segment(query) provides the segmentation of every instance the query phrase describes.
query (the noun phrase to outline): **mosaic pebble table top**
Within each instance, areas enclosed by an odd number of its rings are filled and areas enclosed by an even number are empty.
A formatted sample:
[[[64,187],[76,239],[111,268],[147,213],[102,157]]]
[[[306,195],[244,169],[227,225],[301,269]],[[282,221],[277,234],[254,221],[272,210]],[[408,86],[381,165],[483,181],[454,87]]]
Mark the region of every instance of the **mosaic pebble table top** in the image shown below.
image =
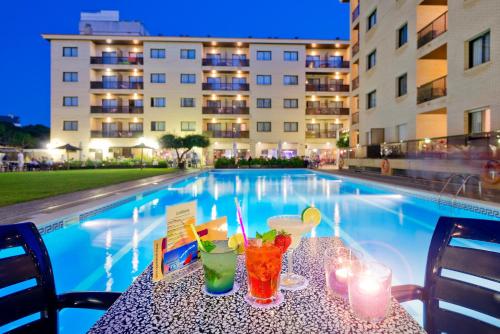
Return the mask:
[[[309,278],[309,287],[300,291],[283,291],[285,302],[276,307],[268,309],[256,309],[247,304],[244,299],[247,290],[243,256],[239,257],[236,280],[242,285],[239,291],[230,296],[214,298],[206,295],[201,291],[204,285],[203,272],[199,270],[173,283],[163,281],[152,283],[152,267],[149,266],[91,329],[88,333],[280,333],[426,333],[417,322],[394,300],[390,308],[388,317],[380,323],[373,324],[358,319],[350,310],[348,303],[344,300],[327,295],[325,288],[325,278],[322,261],[322,255],[326,249],[333,246],[335,240],[331,238],[305,238],[295,252],[294,263],[294,271]]]

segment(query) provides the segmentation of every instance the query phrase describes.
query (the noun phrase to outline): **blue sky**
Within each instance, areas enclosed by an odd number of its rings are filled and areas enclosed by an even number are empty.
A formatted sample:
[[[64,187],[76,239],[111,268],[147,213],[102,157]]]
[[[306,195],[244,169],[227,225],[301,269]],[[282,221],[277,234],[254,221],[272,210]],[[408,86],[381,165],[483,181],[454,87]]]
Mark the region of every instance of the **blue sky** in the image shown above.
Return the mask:
[[[186,0],[182,1],[166,0],[68,0],[62,1],[44,0],[17,1],[5,1],[0,12],[0,23],[3,39],[1,43],[4,57],[3,70],[3,79],[0,84],[4,98],[1,105],[0,114],[14,114],[20,116],[23,124],[49,124],[50,110],[50,83],[49,43],[41,38],[41,33],[77,33],[79,16],[80,11],[96,11],[102,9],[118,9],[123,20],[141,20],[151,34],[177,35],[186,34],[193,36],[266,37],[332,38],[348,39],[349,29],[348,4],[341,4],[339,0],[298,1],[266,0],[230,1],[222,0],[214,1]]]

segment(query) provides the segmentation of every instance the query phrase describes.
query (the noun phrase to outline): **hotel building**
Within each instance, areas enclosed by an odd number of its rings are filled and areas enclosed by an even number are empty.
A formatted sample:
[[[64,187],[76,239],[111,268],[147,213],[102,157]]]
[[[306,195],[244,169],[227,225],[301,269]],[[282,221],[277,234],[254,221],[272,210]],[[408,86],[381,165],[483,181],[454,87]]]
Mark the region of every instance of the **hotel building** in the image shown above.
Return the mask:
[[[367,145],[492,131],[500,129],[500,0],[352,0],[343,2],[350,2],[351,48],[351,147],[355,144]]]
[[[119,21],[118,12],[82,13],[79,34],[47,34],[43,36],[51,45],[51,147],[68,143],[81,148],[80,159],[103,159],[136,155],[139,151],[132,147],[142,142],[155,148],[161,136],[169,133],[182,136],[189,134],[207,134],[211,143],[209,148],[199,152],[208,163],[221,156],[232,156],[236,149],[240,157],[276,156],[280,152],[281,156],[319,155],[324,158],[334,158],[336,153],[336,139],[340,131],[348,130],[350,122],[350,84],[348,41],[263,38],[227,38],[179,36],[173,37],[148,35],[140,23]]]

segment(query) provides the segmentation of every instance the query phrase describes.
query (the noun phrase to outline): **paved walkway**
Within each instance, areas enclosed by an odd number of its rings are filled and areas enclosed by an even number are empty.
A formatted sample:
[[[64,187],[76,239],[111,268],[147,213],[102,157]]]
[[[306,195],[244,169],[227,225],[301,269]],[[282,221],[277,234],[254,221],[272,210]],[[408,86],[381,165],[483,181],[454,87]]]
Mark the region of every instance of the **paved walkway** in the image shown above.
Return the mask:
[[[125,182],[104,187],[80,191],[22,203],[20,203],[0,208],[0,225],[26,221],[36,216],[41,216],[45,215],[48,219],[53,214],[57,212],[61,212],[78,207],[93,206],[97,205],[101,202],[120,196],[125,196],[130,192],[138,192],[143,189],[153,186],[160,185],[186,175],[198,172],[198,170],[189,170],[185,171],[180,171],[152,177],[145,178],[137,180]],[[36,221],[34,223],[43,223]]]

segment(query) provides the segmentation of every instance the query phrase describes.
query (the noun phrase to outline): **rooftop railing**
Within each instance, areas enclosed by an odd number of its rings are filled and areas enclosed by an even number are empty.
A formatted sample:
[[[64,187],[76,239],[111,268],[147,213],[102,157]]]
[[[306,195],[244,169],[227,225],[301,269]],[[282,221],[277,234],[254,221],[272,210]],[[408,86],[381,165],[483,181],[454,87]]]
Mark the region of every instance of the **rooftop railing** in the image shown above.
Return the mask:
[[[90,88],[93,89],[143,89],[143,82],[139,82],[119,81],[91,81],[90,84]]]
[[[426,102],[437,98],[442,97],[447,95],[447,76],[443,76],[443,77],[436,79],[417,88],[417,102],[418,104]]]
[[[249,107],[231,107],[233,106],[225,107],[214,107],[204,106],[202,109],[202,114],[249,114]]]
[[[417,34],[417,44],[418,48],[419,48],[431,41],[442,34],[447,31],[447,12],[445,12],[426,26],[420,30]]]
[[[322,59],[324,60],[306,60],[306,65],[305,63],[306,68],[349,68],[351,62],[347,61],[333,60],[326,59]]]
[[[248,91],[249,89],[249,84],[247,83],[202,83],[202,89],[205,90],[214,90],[233,91]]]
[[[339,107],[307,107],[306,110],[306,115],[349,115],[349,108]]]
[[[349,85],[339,84],[306,84],[306,91],[328,92],[349,92]]]
[[[91,57],[90,58],[90,63],[93,64],[105,64],[130,65],[143,65],[144,61],[143,57],[102,57],[95,56]]]
[[[234,59],[228,58],[230,59],[220,58],[205,58],[203,59],[202,60],[202,65],[205,66],[223,66],[244,67],[248,67],[249,65],[249,59]]]
[[[123,106],[91,106],[91,113],[109,113],[130,114],[141,114],[145,111],[143,107]]]

